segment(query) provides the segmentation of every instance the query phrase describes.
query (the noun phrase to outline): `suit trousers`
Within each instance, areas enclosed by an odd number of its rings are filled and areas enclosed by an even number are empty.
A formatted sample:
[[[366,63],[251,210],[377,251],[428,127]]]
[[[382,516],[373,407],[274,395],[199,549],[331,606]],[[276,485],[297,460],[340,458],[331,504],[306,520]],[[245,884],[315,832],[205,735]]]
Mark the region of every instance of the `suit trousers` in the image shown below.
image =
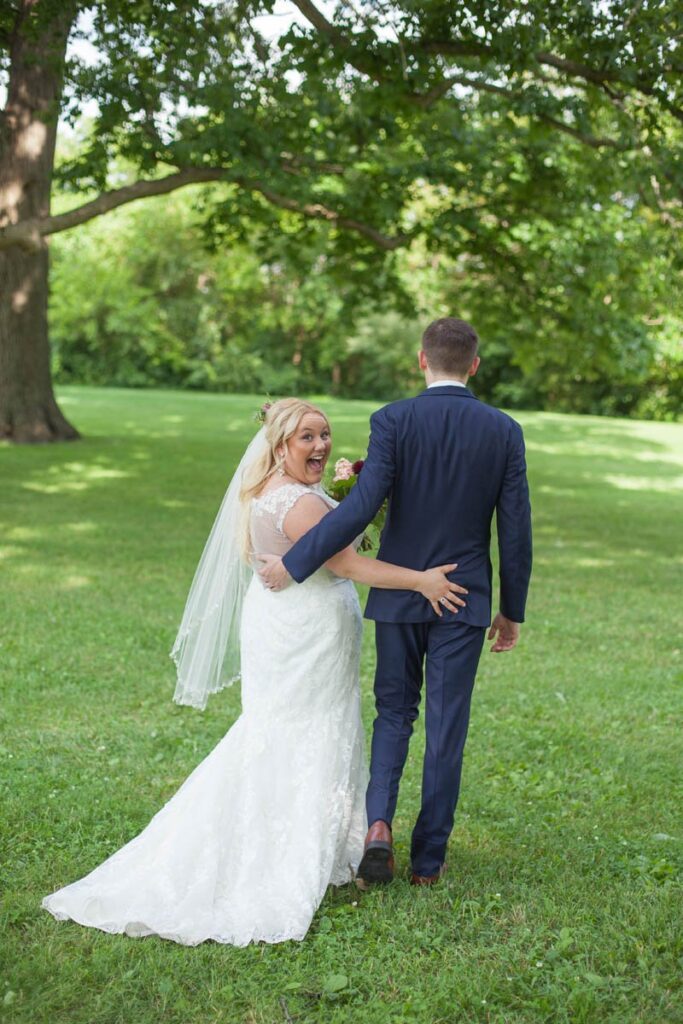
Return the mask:
[[[469,723],[471,696],[486,629],[454,621],[452,613],[445,612],[443,617],[431,622],[407,623],[376,622],[376,653],[375,695],[377,715],[373,727],[369,788],[367,794],[368,822],[383,820],[391,824],[396,808],[399,784],[419,706],[425,661],[426,697],[425,720],[426,742],[423,768],[421,809],[412,835],[411,848],[412,871],[421,875],[435,875],[444,862],[459,792],[463,754]]]

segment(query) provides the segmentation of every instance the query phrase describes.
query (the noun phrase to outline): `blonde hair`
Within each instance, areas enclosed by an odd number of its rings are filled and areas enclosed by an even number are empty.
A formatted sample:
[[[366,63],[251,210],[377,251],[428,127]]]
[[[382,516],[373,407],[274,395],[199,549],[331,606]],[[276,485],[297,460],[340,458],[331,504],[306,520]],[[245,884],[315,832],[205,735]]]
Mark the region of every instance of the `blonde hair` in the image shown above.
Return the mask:
[[[287,442],[296,432],[300,422],[305,414],[312,413],[322,416],[329,428],[329,421],[325,413],[318,407],[306,401],[296,398],[284,398],[273,403],[267,411],[264,425],[267,447],[264,453],[248,468],[243,477],[240,493],[240,499],[242,511],[241,534],[241,548],[243,557],[249,562],[251,554],[250,521],[250,501],[260,493],[268,479],[280,468],[284,469],[285,457],[277,454],[279,448],[287,449]]]

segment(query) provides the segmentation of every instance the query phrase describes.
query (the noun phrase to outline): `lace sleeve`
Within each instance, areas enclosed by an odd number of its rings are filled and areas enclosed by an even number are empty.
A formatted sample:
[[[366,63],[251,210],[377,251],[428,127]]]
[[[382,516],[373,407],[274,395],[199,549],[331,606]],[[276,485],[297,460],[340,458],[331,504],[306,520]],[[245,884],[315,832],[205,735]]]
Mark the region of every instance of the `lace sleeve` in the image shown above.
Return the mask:
[[[283,550],[287,550],[291,544],[284,531],[284,522],[288,513],[300,498],[306,495],[313,495],[319,498],[330,508],[335,504],[320,487],[294,483],[288,483],[266,493],[260,497],[252,499],[252,536],[255,551],[266,552],[272,554],[280,554],[283,542],[287,545]]]
[[[308,486],[297,484],[292,484],[284,487],[275,492],[278,496],[279,500],[277,504],[275,525],[278,532],[284,534],[284,521],[288,513],[302,496],[313,493]]]

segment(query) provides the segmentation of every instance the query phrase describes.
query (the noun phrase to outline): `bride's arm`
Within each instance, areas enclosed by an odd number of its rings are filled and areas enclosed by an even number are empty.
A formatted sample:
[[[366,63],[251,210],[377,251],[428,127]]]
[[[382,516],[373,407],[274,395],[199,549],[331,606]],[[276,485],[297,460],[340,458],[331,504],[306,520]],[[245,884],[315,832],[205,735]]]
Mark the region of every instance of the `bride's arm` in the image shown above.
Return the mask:
[[[421,593],[431,604],[436,614],[441,615],[443,606],[457,613],[457,606],[464,606],[466,602],[457,595],[467,593],[466,589],[448,580],[446,573],[453,571],[458,564],[443,565],[424,571],[415,570],[359,555],[350,545],[327,561],[324,565],[337,575],[377,588],[411,590]],[[288,539],[295,542],[322,519],[329,510],[323,501],[315,495],[305,495],[297,501],[285,518],[283,527]]]

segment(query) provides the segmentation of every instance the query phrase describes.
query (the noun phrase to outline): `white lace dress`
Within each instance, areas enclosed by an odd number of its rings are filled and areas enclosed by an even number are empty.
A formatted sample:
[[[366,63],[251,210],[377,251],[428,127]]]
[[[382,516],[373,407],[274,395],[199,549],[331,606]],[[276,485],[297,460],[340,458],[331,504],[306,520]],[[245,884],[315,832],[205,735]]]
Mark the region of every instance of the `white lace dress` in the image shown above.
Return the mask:
[[[152,934],[193,946],[208,939],[240,946],[256,941],[276,942],[304,937],[328,886],[350,882],[361,858],[366,827],[364,800],[366,773],[359,696],[359,661],[362,621],[354,584],[321,569],[302,585],[293,584],[278,594],[265,589],[255,575],[247,592],[241,622],[242,715],[140,834],[87,875],[44,899],[41,905],[59,919],[68,919],[109,932],[139,937]],[[252,503],[252,534],[256,551],[283,552],[290,545],[282,529],[285,515],[302,495],[321,490],[303,485],[285,485]]]

